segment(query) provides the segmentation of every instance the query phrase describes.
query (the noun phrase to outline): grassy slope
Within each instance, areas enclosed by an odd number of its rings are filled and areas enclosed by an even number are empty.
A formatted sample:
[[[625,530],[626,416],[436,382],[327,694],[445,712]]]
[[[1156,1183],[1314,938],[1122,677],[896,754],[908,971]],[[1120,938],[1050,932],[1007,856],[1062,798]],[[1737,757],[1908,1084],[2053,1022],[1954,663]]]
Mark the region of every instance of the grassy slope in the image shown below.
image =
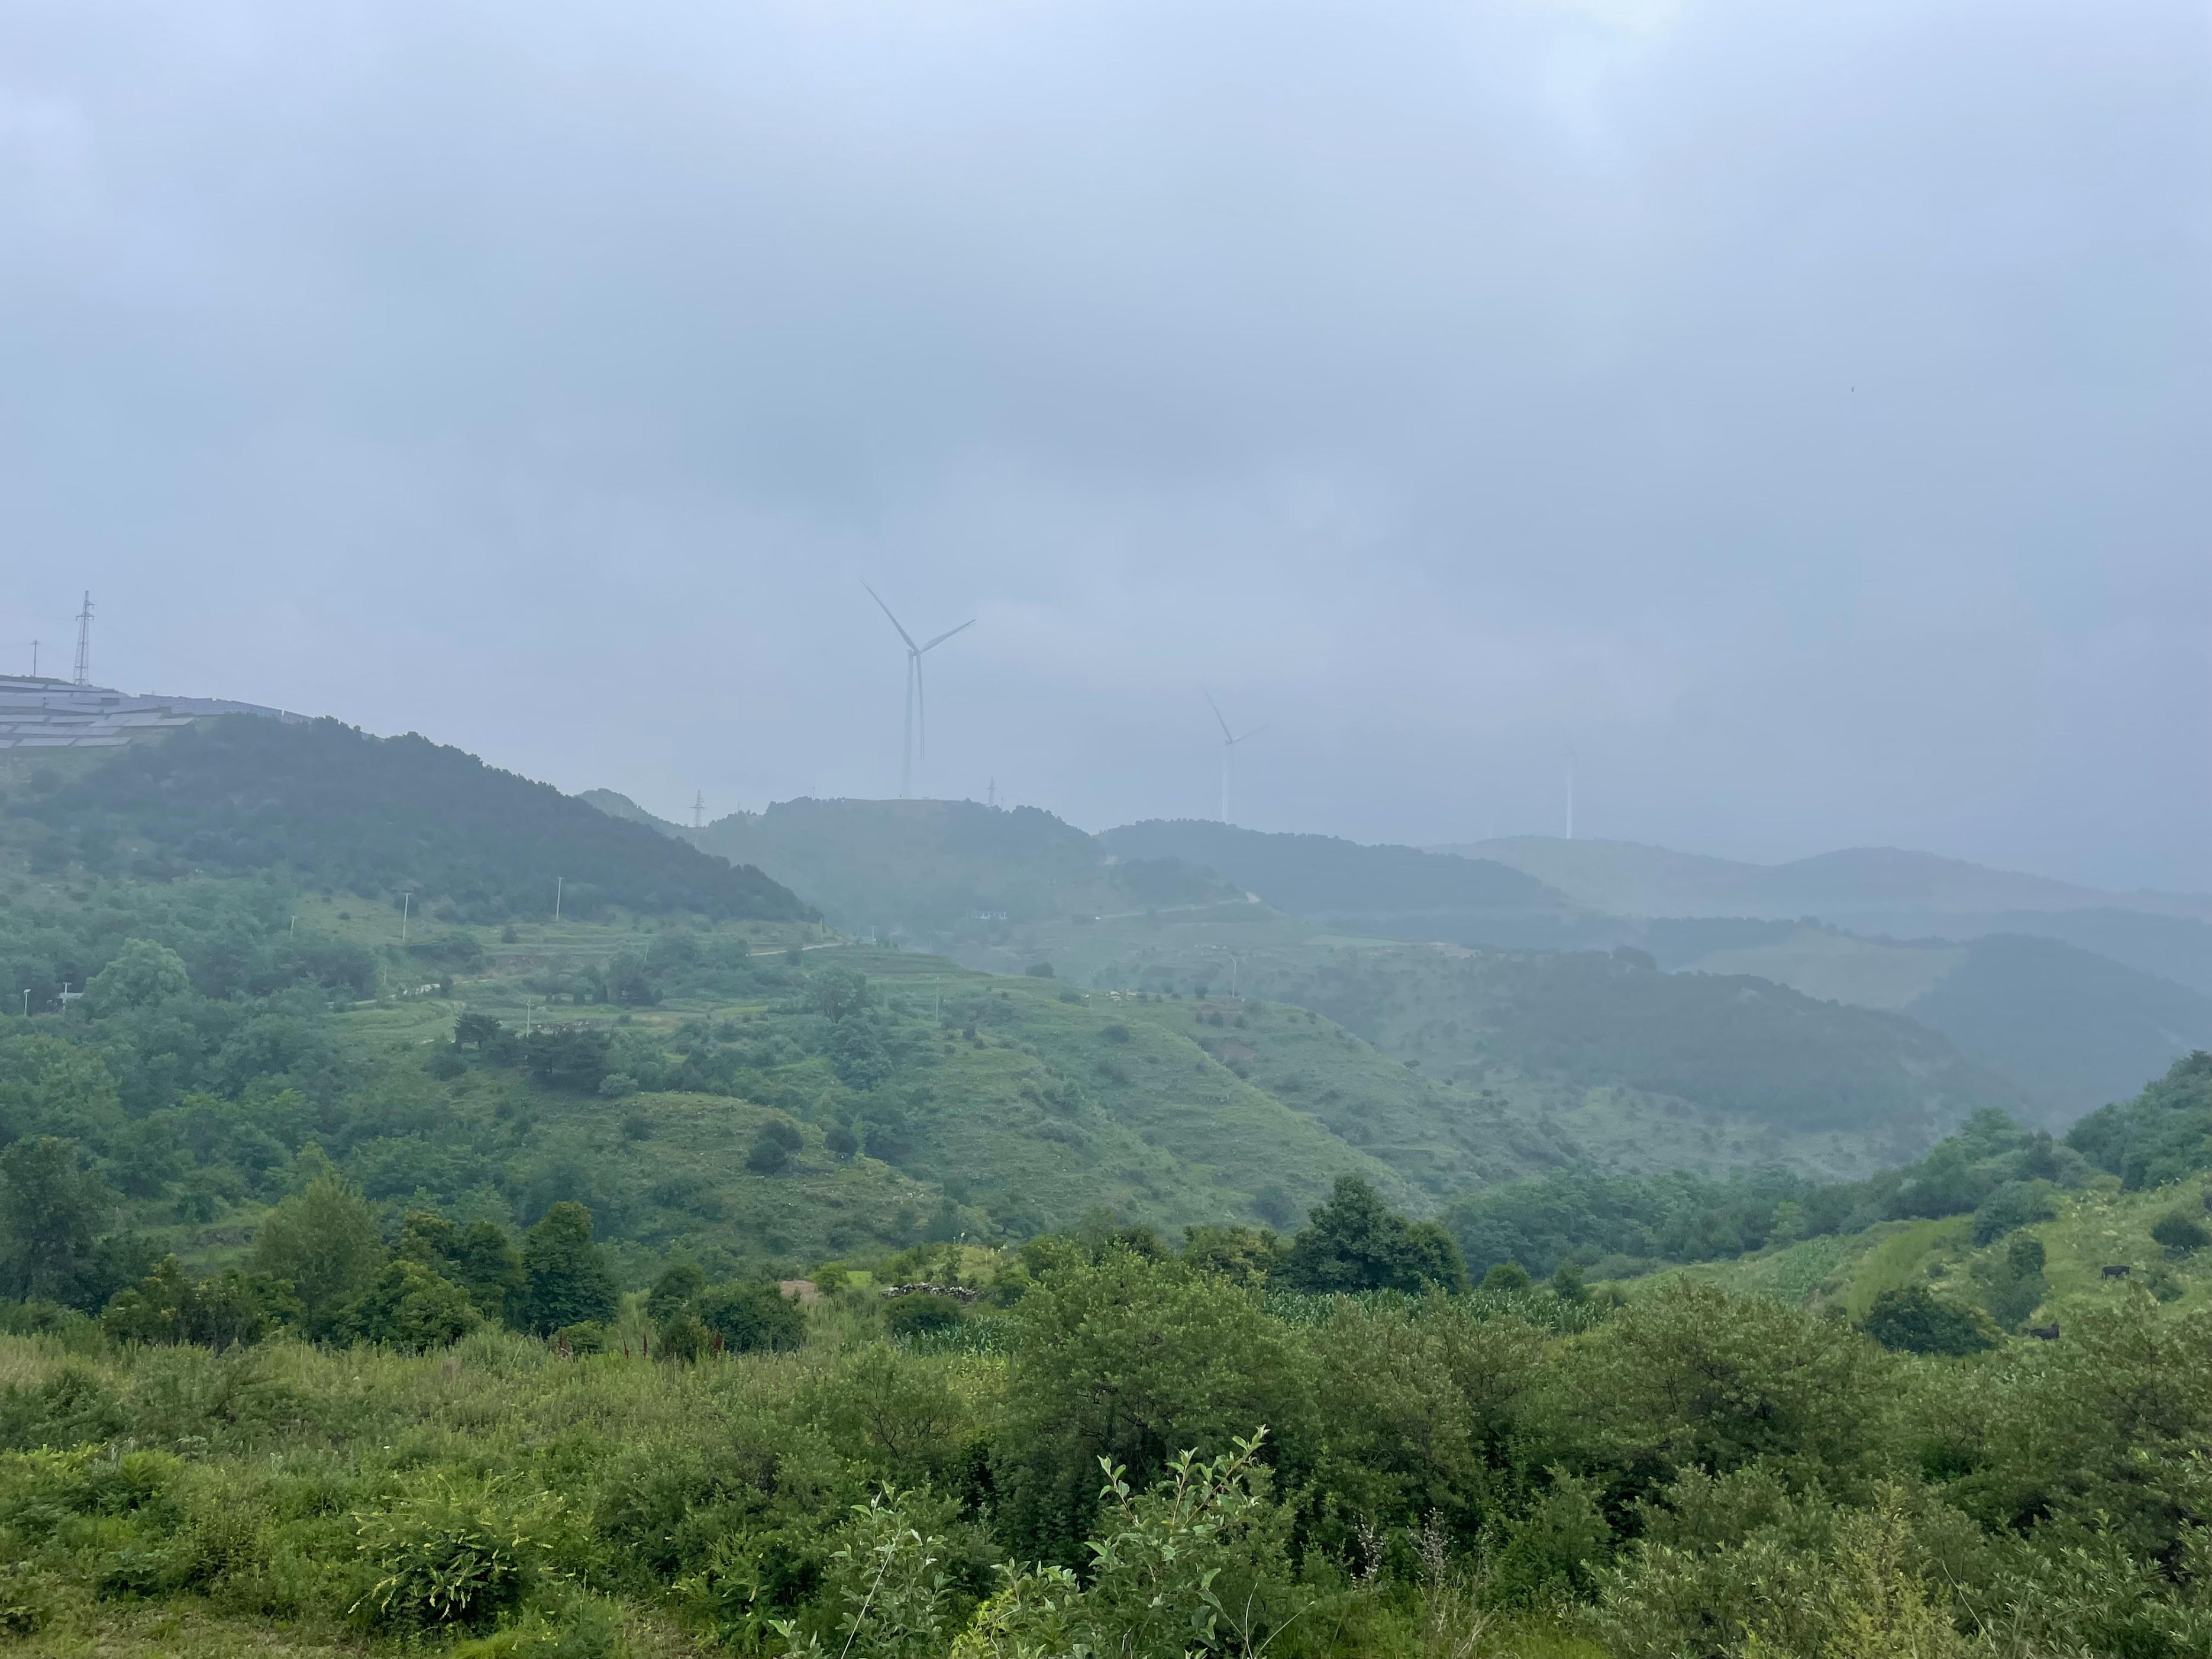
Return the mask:
[[[1422,1085],[1402,1067],[1334,1026],[1281,1008],[1240,1005],[1248,1028],[1223,1034],[1193,1024],[1188,1004],[1127,1005],[1097,992],[1069,1002],[1052,981],[979,975],[940,958],[836,946],[808,950],[807,962],[857,966],[931,1028],[930,1042],[886,1086],[894,1094],[923,1085],[930,1104],[916,1116],[914,1149],[896,1168],[872,1158],[838,1159],[823,1146],[823,1125],[794,1107],[805,1141],[787,1172],[764,1177],[744,1166],[755,1134],[794,1099],[842,1098],[819,1057],[768,1073],[769,1104],[712,1095],[647,1092],[614,1101],[536,1088],[514,1068],[478,1066],[452,1083],[434,1082],[422,1068],[464,1005],[509,1019],[627,1024],[671,1039],[686,1023],[735,1021],[746,1031],[785,1018],[763,1000],[678,996],[651,1010],[544,1006],[521,976],[650,943],[651,930],[568,923],[474,931],[492,957],[488,973],[458,983],[454,995],[395,994],[339,1015],[342,1040],[360,1073],[436,1100],[450,1123],[496,1141],[498,1159],[546,1188],[574,1186],[605,1215],[638,1272],[650,1254],[673,1246],[798,1262],[912,1239],[952,1200],[950,1225],[981,1232],[1012,1218],[1022,1227],[1069,1227],[1097,1205],[1158,1226],[1298,1218],[1341,1172],[1364,1175],[1395,1204],[1424,1212],[1465,1186],[1524,1175],[1561,1155],[1487,1109],[1468,1112],[1456,1133],[1443,1134],[1419,1109]],[[307,899],[302,919],[372,944],[397,943],[399,919],[380,907]],[[232,1214],[205,1226],[160,1228],[164,1241],[209,1262],[238,1255],[252,1232],[252,1214]],[[763,924],[748,930],[768,951],[817,930]],[[497,1194],[447,1206],[497,1213]]]
[[[1735,1261],[1694,1265],[1630,1283],[1632,1293],[1682,1275],[1747,1293],[1773,1294],[1801,1304],[1838,1307],[1852,1317],[1862,1316],[1880,1291],[1924,1281],[1972,1299],[1974,1265],[2003,1252],[2007,1240],[1978,1250],[1972,1243],[1970,1217],[1881,1224],[1858,1235],[1806,1240]],[[2212,1306],[2212,1250],[2176,1258],[2150,1238],[2150,1228],[2160,1216],[2177,1208],[2201,1213],[2205,1182],[2200,1177],[2142,1192],[2120,1193],[2108,1179],[2082,1194],[2062,1196],[2059,1217],[2027,1229],[2044,1243],[2050,1291],[2033,1318],[2060,1322],[2082,1308],[2139,1294],[2152,1270],[2164,1267],[2182,1292],[2169,1306],[2176,1314]],[[2105,1278],[2107,1264],[2130,1267],[2125,1278]]]

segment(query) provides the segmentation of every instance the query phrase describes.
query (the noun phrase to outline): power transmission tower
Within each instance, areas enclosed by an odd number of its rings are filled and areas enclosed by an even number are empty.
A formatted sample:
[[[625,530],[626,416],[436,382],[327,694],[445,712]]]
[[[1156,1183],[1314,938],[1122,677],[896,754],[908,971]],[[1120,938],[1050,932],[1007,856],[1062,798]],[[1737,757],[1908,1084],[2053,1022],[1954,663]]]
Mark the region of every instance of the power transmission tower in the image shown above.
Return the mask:
[[[79,686],[89,685],[89,628],[93,615],[93,605],[88,590],[83,596],[82,608],[77,617],[79,626],[73,682]]]
[[[995,778],[990,780],[987,788],[987,805],[995,808],[996,801]]]
[[[703,792],[699,792],[695,795],[694,815],[694,828],[703,828]]]

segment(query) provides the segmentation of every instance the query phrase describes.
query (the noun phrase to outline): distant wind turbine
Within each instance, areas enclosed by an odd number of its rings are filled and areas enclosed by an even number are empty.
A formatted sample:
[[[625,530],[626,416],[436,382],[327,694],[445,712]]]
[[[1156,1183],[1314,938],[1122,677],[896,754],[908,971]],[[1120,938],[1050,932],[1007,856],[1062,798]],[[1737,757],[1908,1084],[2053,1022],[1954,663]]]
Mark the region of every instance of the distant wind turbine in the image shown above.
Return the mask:
[[[1234,734],[1211,695],[1201,690],[1221,728],[1224,741],[1220,806],[1220,819],[1225,825],[1230,820],[1230,792],[1231,758],[1235,746],[1268,728],[1264,725],[1252,728],[1241,734]]]
[[[908,654],[901,799],[911,795],[914,763],[916,753],[917,714],[920,718],[920,751],[926,759],[926,698],[923,692],[922,655],[974,623],[973,618],[918,646],[874,589],[864,582],[863,586],[883,611],[905,644]]]

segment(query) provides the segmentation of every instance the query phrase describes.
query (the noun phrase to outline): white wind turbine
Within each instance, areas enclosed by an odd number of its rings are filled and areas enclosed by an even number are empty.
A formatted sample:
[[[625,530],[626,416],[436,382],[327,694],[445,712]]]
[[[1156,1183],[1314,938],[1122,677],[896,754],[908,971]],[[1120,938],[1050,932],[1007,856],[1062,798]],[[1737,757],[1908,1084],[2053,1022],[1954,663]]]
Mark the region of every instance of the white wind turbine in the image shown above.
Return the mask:
[[[1225,824],[1230,819],[1230,790],[1231,758],[1235,746],[1267,729],[1266,725],[1252,728],[1241,734],[1234,734],[1211,695],[1201,689],[1221,728],[1224,741],[1221,790],[1220,820]]]
[[[920,716],[921,753],[926,759],[926,699],[923,690],[921,659],[925,653],[974,623],[973,618],[918,646],[874,589],[864,582],[863,586],[883,611],[905,644],[908,658],[901,799],[911,795],[914,763],[916,752],[917,713]]]

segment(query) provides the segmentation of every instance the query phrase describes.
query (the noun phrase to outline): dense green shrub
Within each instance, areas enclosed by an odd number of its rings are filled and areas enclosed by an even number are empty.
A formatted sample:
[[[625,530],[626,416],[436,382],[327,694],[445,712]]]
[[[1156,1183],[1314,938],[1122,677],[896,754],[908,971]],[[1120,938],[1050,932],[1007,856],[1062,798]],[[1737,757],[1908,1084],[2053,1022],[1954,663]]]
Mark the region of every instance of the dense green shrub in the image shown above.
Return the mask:
[[[1861,1324],[1866,1334],[1886,1347],[1903,1352],[1956,1357],[1984,1352],[1997,1345],[1998,1334],[1981,1310],[1941,1296],[1923,1284],[1881,1291],[1875,1298]]]
[[[805,1334],[805,1313],[794,1298],[785,1297],[773,1281],[736,1280],[710,1287],[698,1295],[692,1306],[698,1317],[727,1352],[781,1352],[799,1347]]]
[[[483,1324],[483,1317],[463,1289],[420,1261],[404,1257],[389,1261],[348,1311],[343,1327],[356,1340],[387,1345],[416,1352],[448,1346]]]
[[[934,1293],[917,1292],[896,1297],[887,1304],[884,1316],[886,1328],[896,1337],[907,1338],[946,1331],[962,1323],[965,1311],[956,1298]]]
[[[2153,1240],[2175,1255],[2185,1255],[2212,1243],[2212,1230],[2209,1230],[2200,1218],[2180,1211],[2172,1211],[2161,1215],[2154,1221],[2150,1231]]]
[[[459,1482],[436,1474],[394,1493],[383,1504],[356,1516],[356,1551],[372,1581],[349,1611],[365,1623],[406,1632],[447,1627],[481,1628],[520,1605],[541,1564],[545,1542],[538,1528],[550,1503],[535,1516],[514,1505],[507,1491],[492,1483]]]

